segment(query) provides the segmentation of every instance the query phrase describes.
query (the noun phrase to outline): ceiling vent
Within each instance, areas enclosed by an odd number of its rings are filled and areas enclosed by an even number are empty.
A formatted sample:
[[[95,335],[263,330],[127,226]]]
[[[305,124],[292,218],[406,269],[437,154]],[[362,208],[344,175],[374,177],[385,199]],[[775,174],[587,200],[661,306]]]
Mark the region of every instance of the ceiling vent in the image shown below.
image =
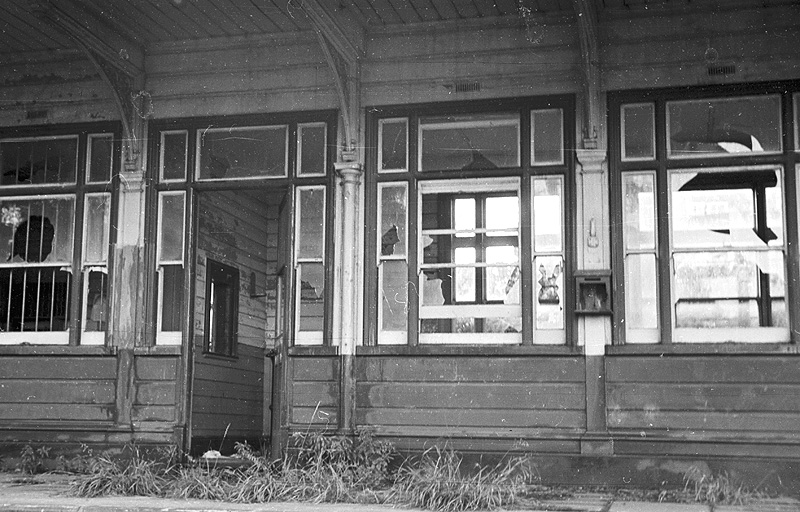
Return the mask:
[[[707,76],[723,76],[732,75],[736,73],[736,64],[709,64],[707,67]]]
[[[481,86],[480,82],[474,81],[458,81],[453,84],[453,88],[454,92],[459,93],[466,93],[477,92],[481,91]]]
[[[27,110],[26,113],[26,119],[30,120],[37,119],[43,119],[47,118],[48,114],[48,110]]]

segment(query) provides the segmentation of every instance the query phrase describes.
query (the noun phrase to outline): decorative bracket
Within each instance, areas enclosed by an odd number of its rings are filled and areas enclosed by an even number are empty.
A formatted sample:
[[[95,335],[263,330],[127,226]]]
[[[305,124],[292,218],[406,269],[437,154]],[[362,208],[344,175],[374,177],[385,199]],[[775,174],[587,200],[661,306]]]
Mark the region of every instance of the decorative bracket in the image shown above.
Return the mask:
[[[578,26],[582,60],[582,68],[584,77],[584,112],[583,143],[585,149],[595,149],[599,146],[601,117],[600,96],[601,77],[599,52],[598,15],[594,0],[573,0],[573,4],[576,14]]]
[[[332,14],[319,0],[302,0],[301,5],[312,24],[329,67],[334,75],[344,130],[344,145],[340,157],[346,161],[357,158],[357,144],[360,128],[360,60],[363,55],[364,39],[363,27],[353,20],[345,17],[341,10]]]
[[[141,46],[124,36],[120,27],[110,26],[107,21],[102,20],[87,8],[72,0],[38,0],[30,2],[31,10],[39,19],[72,39],[79,49],[83,51],[96,68],[102,79],[110,88],[123,125],[123,146],[125,170],[131,172],[141,170],[141,147],[143,143],[144,121],[150,113],[149,96],[143,89],[144,81],[144,51]],[[83,22],[78,19],[88,20]]]

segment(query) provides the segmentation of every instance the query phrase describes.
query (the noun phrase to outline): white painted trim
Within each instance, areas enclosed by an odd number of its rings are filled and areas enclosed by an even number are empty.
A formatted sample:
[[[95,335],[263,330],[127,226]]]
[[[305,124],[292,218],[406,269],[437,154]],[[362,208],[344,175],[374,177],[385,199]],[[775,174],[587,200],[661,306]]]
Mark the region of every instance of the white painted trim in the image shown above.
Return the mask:
[[[562,345],[566,344],[566,332],[564,328],[558,329],[535,329],[535,325],[534,324],[533,336],[533,343],[536,345]],[[535,318],[533,323],[535,324]]]
[[[498,318],[521,317],[522,313],[522,309],[520,304],[513,305],[499,304],[471,304],[463,305],[419,306],[419,319],[425,319],[468,318]]]
[[[106,333],[103,331],[82,331],[80,339],[80,345],[85,346],[89,345],[94,346],[100,346],[105,345],[105,337]]]
[[[712,328],[704,329],[682,328],[675,328],[673,331],[673,341],[676,343],[716,343],[739,342],[752,343],[756,344],[761,343],[780,343],[790,341],[790,332],[788,328],[776,327],[759,327],[755,328],[722,328],[716,329]]]
[[[19,345],[25,343],[35,345],[69,345],[69,331],[47,332],[39,332],[21,331],[19,332],[0,332],[0,345]]]
[[[408,331],[391,331],[379,330],[378,337],[378,346],[389,345],[406,345],[408,342]]]
[[[654,329],[636,329],[626,328],[626,338],[625,340],[626,344],[657,344],[661,342],[659,330],[658,328]]]
[[[493,345],[497,344],[512,345],[521,345],[522,333],[419,333],[419,341],[422,344],[454,344],[463,345],[467,344],[480,345]]]
[[[314,345],[323,345],[323,331],[296,331],[294,338],[294,345],[298,346],[299,345],[305,346]]]
[[[161,345],[180,346],[182,343],[183,333],[178,331],[158,331],[156,335],[156,345]]]

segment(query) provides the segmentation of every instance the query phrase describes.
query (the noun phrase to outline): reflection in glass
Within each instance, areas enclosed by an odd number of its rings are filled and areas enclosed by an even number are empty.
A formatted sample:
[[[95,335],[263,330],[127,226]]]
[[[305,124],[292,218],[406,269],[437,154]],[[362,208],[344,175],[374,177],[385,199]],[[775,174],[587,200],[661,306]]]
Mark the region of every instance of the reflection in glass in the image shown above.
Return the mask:
[[[0,262],[22,262],[35,263],[39,262],[72,264],[74,223],[75,223],[74,211],[75,199],[72,195],[47,199],[21,199],[7,198],[0,200],[0,210],[2,214],[0,225]]]
[[[87,179],[88,182],[105,182],[109,181],[111,176],[113,149],[113,135],[89,135],[89,149],[90,153],[89,160],[89,167]]]
[[[324,317],[324,265],[319,263],[300,263],[297,270],[299,286],[298,290],[299,300],[298,323],[297,327],[298,331],[307,331],[322,332]]]
[[[636,104],[634,105],[623,105],[622,110],[622,131],[623,135],[622,160],[649,159],[655,158],[654,118],[654,104]]]
[[[656,275],[656,255],[649,253],[642,254],[628,254],[625,258],[625,320],[627,329],[658,329],[658,304],[657,295],[658,285]],[[632,338],[630,342],[636,342]]]
[[[75,183],[76,179],[78,143],[78,137],[63,137],[33,140],[12,140],[0,142],[0,185],[26,185]]]
[[[106,327],[108,298],[107,295],[107,283],[108,279],[106,273],[102,271],[91,270],[85,274],[87,282],[86,289],[86,317],[84,320],[84,330],[92,332],[95,331],[104,331]]]
[[[381,265],[381,298],[382,317],[381,331],[407,331],[408,297],[408,264],[404,261],[393,260],[395,261],[384,261]]]
[[[673,157],[690,157],[755,152],[777,152],[782,151],[780,109],[781,103],[779,95],[766,96],[667,102],[668,142],[668,156]]]
[[[563,162],[563,151],[564,147],[563,138],[563,114],[561,109],[547,109],[545,110],[536,110],[531,112],[531,130],[532,134],[531,147],[532,145],[531,160],[534,165],[541,164],[558,164]]]
[[[324,234],[325,204],[325,191],[322,187],[298,189],[298,212],[299,217],[297,257],[301,259],[306,258],[321,258],[324,253],[325,238]]]
[[[184,212],[184,193],[178,194],[161,194],[160,229],[159,251],[160,257],[159,261],[163,262],[170,261],[183,261]]]
[[[481,115],[424,118],[420,120],[420,162],[422,171],[443,170],[463,170],[492,169],[519,166],[519,124],[519,116],[515,114],[485,114]]]
[[[655,215],[654,176],[650,174],[636,174],[626,173],[623,177],[623,190],[624,198],[623,223],[625,248],[629,250],[636,250],[655,249]]]
[[[300,156],[298,164],[298,175],[326,174],[326,125],[321,123],[298,125],[300,152]]]
[[[227,179],[265,177],[278,177],[287,175],[287,162],[288,126],[273,126],[269,127],[214,129],[199,130],[200,158],[199,179]]]
[[[406,119],[384,119],[379,121],[379,140],[381,161],[380,162],[380,171],[399,170],[407,170],[407,127],[408,123]]]
[[[177,132],[175,133],[162,133],[162,172],[161,179],[165,181],[174,180],[184,180],[186,176],[186,166],[187,142],[188,132]]]
[[[86,210],[84,221],[84,239],[85,249],[83,257],[84,263],[97,264],[105,264],[107,260],[109,239],[108,238],[108,223],[110,194],[87,194],[85,206]]]

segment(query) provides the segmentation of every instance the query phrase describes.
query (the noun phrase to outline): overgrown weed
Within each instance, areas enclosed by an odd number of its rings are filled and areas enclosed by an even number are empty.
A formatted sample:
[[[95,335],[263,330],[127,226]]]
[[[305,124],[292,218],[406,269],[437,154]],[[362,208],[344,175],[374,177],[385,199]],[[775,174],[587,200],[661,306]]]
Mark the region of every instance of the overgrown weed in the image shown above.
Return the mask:
[[[709,474],[693,465],[684,475],[684,490],[692,496],[695,501],[708,504],[743,505],[768,497],[766,492],[758,488],[759,486],[752,487],[732,477],[726,472],[715,474]]]
[[[116,495],[161,496],[177,470],[176,459],[176,450],[159,449],[152,453],[148,453],[136,444],[128,444],[117,458],[109,452],[103,452],[100,456],[89,458],[87,475],[73,482],[73,492],[79,496],[88,497]]]
[[[49,458],[50,447],[41,446],[35,449],[27,443],[20,452],[19,471],[25,475],[34,475],[44,471],[44,461]]]
[[[400,470],[396,483],[390,491],[389,501],[399,505],[406,505],[444,512],[455,512],[473,510],[491,510],[510,507],[519,502],[525,495],[529,484],[538,480],[535,469],[529,457],[520,456],[507,458],[493,466],[478,465],[470,471],[462,468],[463,458],[452,450],[435,447],[425,451],[417,463],[404,465]]]

